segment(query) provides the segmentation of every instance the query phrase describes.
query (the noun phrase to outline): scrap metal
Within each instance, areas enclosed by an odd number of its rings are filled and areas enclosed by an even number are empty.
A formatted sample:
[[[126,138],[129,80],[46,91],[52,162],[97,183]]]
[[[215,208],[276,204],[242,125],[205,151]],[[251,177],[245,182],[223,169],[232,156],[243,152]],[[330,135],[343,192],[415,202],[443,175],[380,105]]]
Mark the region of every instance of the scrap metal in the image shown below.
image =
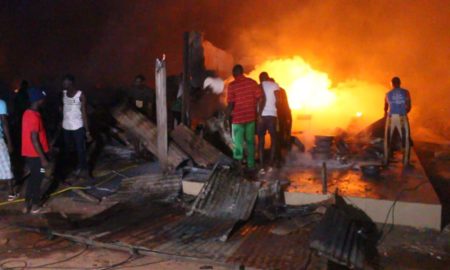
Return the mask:
[[[157,155],[157,129],[155,125],[151,121],[141,114],[131,109],[124,106],[119,106],[113,111],[113,115],[123,129],[134,137],[141,141],[147,150],[151,152],[152,154]],[[175,144],[173,142],[169,142],[168,149],[168,164],[171,169],[174,169],[184,161],[190,158]]]
[[[171,131],[170,135],[174,142],[194,160],[199,166],[206,167],[214,165],[223,155],[222,153],[209,143],[200,136],[196,134],[190,129],[184,125],[180,123],[175,129]]]

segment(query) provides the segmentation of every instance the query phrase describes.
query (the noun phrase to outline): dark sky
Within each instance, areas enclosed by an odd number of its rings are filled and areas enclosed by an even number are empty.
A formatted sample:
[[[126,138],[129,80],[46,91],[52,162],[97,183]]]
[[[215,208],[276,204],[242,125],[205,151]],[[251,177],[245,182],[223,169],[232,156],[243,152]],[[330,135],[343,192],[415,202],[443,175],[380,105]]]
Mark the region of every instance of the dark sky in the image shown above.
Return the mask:
[[[149,77],[154,74],[152,68],[156,57],[166,52],[168,59],[169,72],[178,73],[181,67],[182,35],[184,31],[197,29],[204,32],[209,39],[216,43],[227,45],[224,33],[227,28],[222,14],[217,12],[218,5],[209,6],[208,1],[200,8],[191,4],[199,1],[138,1],[98,0],[94,1],[80,0],[54,1],[48,0],[4,1],[8,4],[1,6],[1,22],[0,29],[3,41],[0,47],[0,59],[1,77],[4,81],[19,78],[30,78],[37,83],[43,79],[52,80],[60,77],[66,72],[74,73],[83,84],[101,83],[106,84],[128,83],[135,74],[143,73]],[[223,9],[228,5],[223,0]]]
[[[197,30],[203,32],[206,38],[218,47],[228,50],[239,60],[244,59],[255,64],[266,58],[301,56],[319,70],[327,72],[334,81],[357,79],[388,86],[388,82],[392,76],[399,75],[411,91],[415,107],[414,114],[422,119],[423,123],[436,122],[436,114],[448,119],[450,103],[450,78],[448,71],[450,55],[450,4],[448,0],[410,0],[326,0],[322,1],[304,0],[247,0],[59,0],[3,0],[0,9],[0,80],[8,84],[23,78],[28,78],[36,84],[41,83],[57,85],[64,74],[69,72],[74,74],[82,88],[88,90],[98,84],[110,86],[129,85],[135,74],[142,73],[152,79],[155,57],[167,53],[169,73],[176,74],[181,71],[182,33],[188,30]],[[438,126],[449,126],[449,120],[439,120]]]

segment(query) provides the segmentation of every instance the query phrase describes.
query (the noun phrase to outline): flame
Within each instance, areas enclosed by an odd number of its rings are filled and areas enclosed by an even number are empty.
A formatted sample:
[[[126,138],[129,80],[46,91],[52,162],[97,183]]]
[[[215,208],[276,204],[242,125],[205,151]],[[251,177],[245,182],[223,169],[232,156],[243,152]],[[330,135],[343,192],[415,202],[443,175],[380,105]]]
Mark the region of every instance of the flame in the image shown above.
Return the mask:
[[[314,133],[332,134],[337,128],[346,129],[356,116],[365,126],[382,117],[384,96],[386,90],[383,86],[359,80],[348,80],[334,85],[327,72],[316,70],[301,57],[297,56],[292,58],[268,60],[257,66],[249,75],[253,79],[258,80],[259,73],[266,71],[282,88],[286,90],[294,121],[293,126],[294,130],[302,130],[309,129]],[[363,122],[361,115],[365,116]]]
[[[330,91],[331,81],[326,73],[314,70],[311,66],[302,59],[297,57],[293,59],[283,59],[263,62],[263,64],[258,66],[250,75],[251,78],[257,79],[261,71],[265,71],[269,72],[270,76],[275,79],[277,83],[286,89],[290,106],[292,110],[298,110],[302,109],[306,112],[329,106],[336,98],[334,93]]]

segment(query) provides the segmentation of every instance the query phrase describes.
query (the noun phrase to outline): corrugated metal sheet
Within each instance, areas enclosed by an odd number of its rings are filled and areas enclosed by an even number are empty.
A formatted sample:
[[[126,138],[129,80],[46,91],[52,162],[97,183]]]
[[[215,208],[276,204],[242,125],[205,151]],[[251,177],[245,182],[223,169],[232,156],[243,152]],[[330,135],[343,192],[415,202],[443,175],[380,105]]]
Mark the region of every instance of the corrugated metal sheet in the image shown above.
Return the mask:
[[[215,217],[224,219],[243,220],[247,220],[252,212],[257,198],[260,185],[260,182],[250,182],[243,178],[230,167],[225,166],[215,168],[207,183],[203,187],[200,193],[197,197],[192,207],[190,214],[197,213],[211,217]]]
[[[311,236],[311,241],[310,246],[321,253],[325,257],[335,262],[353,269],[367,269],[369,262],[377,256],[376,246],[379,236],[376,225],[371,220],[363,211],[346,204],[344,200],[340,197],[336,197],[337,204],[329,207],[323,219],[314,230]]]
[[[302,269],[309,261],[310,252],[308,247],[309,227],[291,234],[282,236],[269,233],[275,225],[276,221],[259,220],[254,218],[236,230],[226,242],[217,241],[223,231],[233,226],[235,221],[198,215],[186,216],[184,209],[165,204],[152,204],[139,207],[128,205],[110,211],[90,220],[90,225],[86,222],[78,224],[83,229],[58,231],[63,234],[83,237],[87,242],[92,241],[120,247],[127,246],[136,251],[157,253],[209,260],[232,265],[242,265],[264,269]],[[319,258],[312,256],[312,264],[318,263]]]
[[[77,223],[78,229],[66,230],[53,228],[57,235],[78,241],[110,248],[127,249],[143,253],[149,253],[163,256],[175,256],[198,260],[207,260],[234,266],[241,265],[266,269],[298,269],[310,262],[310,255],[307,238],[308,240],[309,230],[299,230],[289,235],[277,235],[270,233],[276,221],[258,220],[253,218],[244,225],[240,220],[249,220],[258,195],[259,183],[249,182],[233,172],[232,168],[222,167],[217,167],[213,171],[201,195],[196,201],[190,215],[186,216],[186,210],[173,204],[152,201],[142,202],[129,201],[122,205],[118,205],[94,217]],[[156,182],[151,185],[158,183],[159,178],[155,176]],[[172,182],[176,182],[177,176],[174,176]]]

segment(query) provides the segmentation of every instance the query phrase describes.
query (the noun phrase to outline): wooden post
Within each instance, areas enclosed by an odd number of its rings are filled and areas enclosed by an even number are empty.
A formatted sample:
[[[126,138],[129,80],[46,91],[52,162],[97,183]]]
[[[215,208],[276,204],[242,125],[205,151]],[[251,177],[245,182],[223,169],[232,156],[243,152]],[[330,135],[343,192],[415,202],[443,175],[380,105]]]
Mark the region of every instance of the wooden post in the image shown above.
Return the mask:
[[[323,162],[322,165],[322,194],[327,194],[327,188],[328,184],[327,175],[327,167],[326,162]]]
[[[165,54],[162,59],[163,60],[156,59],[155,70],[156,97],[157,113],[157,149],[158,157],[160,165],[164,172],[166,172],[168,168],[168,141],[167,118],[167,112],[166,89],[166,73]]]
[[[190,33],[185,31],[183,38],[183,79],[182,77],[183,83],[182,82],[183,88],[182,102],[181,117],[181,122],[190,128],[190,110],[189,106],[190,100],[190,70],[189,66],[190,38]]]

